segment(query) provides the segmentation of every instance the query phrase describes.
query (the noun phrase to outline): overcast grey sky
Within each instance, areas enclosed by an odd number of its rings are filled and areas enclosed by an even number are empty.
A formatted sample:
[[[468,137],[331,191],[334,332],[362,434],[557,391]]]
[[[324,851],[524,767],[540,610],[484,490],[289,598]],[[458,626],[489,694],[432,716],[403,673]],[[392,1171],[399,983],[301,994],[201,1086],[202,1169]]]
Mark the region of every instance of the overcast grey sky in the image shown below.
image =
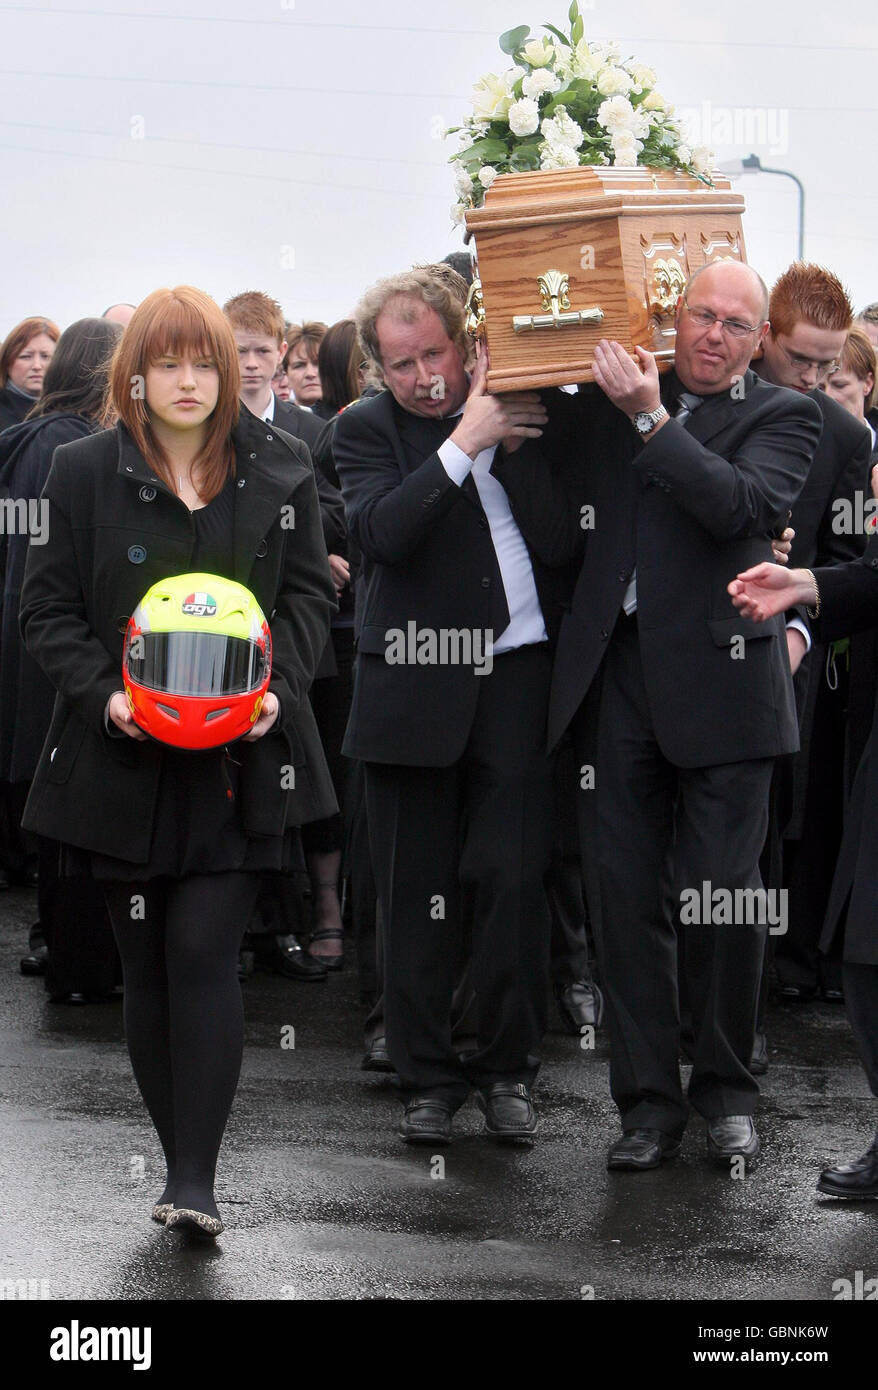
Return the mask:
[[[441,5],[368,0],[64,0],[60,3],[5,4],[0,0],[0,256],[0,336],[25,314],[46,313],[63,326],[116,300],[137,301],[156,286],[192,282],[221,300],[246,288],[277,296],[289,317],[342,318],[369,282],[419,260],[441,257],[462,243],[449,215],[454,196],[447,156],[456,146],[436,136],[468,112],[470,88],[481,73],[509,66],[495,44],[500,31],[520,23],[566,25],[566,5],[556,0],[443,0]],[[660,89],[677,107],[697,111],[703,138],[723,161],[749,153],[798,174],[808,190],[805,256],[837,270],[859,306],[878,297],[878,265],[875,261],[878,25],[872,0],[738,0],[720,8],[703,0],[580,0],[588,38],[618,38],[628,54],[657,68]],[[790,180],[761,174],[742,179],[748,258],[770,282],[796,255],[796,193]]]

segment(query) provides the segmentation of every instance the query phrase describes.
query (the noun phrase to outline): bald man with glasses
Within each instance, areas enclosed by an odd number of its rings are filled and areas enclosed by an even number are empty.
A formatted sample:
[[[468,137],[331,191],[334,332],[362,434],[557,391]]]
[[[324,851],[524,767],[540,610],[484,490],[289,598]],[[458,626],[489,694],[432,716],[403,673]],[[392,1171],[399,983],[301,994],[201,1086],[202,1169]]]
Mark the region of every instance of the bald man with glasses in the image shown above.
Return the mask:
[[[716,1163],[753,1165],[760,1149],[753,1117],[759,1089],[749,1069],[766,924],[743,896],[760,888],[759,868],[773,761],[799,744],[783,620],[761,625],[742,620],[725,589],[743,557],[772,558],[771,538],[783,525],[804,481],[820,432],[820,410],[805,396],[761,383],[748,364],[767,329],[767,289],[754,271],[738,262],[721,260],[694,274],[677,309],[675,368],[660,379],[654,357],[640,348],[635,360],[616,342],[596,347],[593,386],[550,406],[550,431],[561,413],[577,442],[567,480],[567,533],[558,514],[558,562],[569,557],[578,530],[583,563],[558,641],[549,714],[550,747],[571,727],[582,774],[578,799],[583,854],[611,1045],[611,1088],[624,1131],[608,1152],[608,1168],[627,1172],[653,1168],[677,1154],[691,1105],[707,1121],[708,1156]],[[680,1083],[676,915],[683,921],[686,977],[695,1033],[693,1072],[686,1097]],[[502,482],[522,515],[550,504],[535,472],[514,456],[500,464]],[[731,921],[724,910],[727,893],[735,907]]]

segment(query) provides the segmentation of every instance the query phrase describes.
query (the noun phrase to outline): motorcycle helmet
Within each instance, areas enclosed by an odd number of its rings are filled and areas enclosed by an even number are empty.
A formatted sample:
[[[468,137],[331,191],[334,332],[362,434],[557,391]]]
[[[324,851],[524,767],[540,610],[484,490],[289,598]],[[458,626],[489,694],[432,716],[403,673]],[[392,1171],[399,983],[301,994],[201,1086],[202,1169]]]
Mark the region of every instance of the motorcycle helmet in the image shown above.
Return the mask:
[[[141,729],[159,741],[181,749],[201,750],[219,747],[249,732],[259,715],[271,673],[271,639],[267,622],[253,594],[245,586],[213,574],[191,573],[168,578],[151,586],[128,621],[123,650],[123,683],[133,718]]]

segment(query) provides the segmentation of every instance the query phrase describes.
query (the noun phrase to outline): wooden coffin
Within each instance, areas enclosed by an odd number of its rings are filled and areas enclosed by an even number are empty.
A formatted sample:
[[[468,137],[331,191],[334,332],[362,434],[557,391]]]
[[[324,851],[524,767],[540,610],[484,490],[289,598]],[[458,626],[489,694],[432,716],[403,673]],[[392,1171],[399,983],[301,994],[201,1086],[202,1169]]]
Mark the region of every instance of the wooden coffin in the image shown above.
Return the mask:
[[[474,237],[480,283],[484,332],[490,355],[488,389],[495,392],[590,381],[593,346],[602,338],[615,338],[631,350],[636,343],[657,354],[661,368],[669,366],[674,352],[676,303],[686,279],[705,262],[726,256],[746,260],[741,223],[743,196],[729,192],[729,181],[716,175],[714,188],[680,173],[642,168],[584,167],[574,169],[501,175],[487,192],[484,207],[468,211],[465,224]]]

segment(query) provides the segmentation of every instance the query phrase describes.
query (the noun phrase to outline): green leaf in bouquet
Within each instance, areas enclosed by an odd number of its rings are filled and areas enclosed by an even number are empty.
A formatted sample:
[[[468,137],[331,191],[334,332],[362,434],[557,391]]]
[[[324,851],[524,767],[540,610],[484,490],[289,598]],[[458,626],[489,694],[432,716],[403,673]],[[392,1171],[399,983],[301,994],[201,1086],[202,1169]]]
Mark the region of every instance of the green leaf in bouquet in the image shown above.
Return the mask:
[[[578,15],[572,26],[571,31],[571,39],[574,46],[580,42],[584,36],[584,24],[581,17]]]
[[[540,169],[540,149],[541,141],[537,140],[520,144],[513,151],[509,161],[512,170],[519,172]]]
[[[569,7],[568,16],[571,25],[575,23],[578,18],[580,17],[578,4],[578,0],[573,0]]]
[[[529,26],[522,25],[505,32],[500,36],[499,43],[501,50],[508,55],[512,56],[527,42],[530,32]]]
[[[569,37],[567,36],[553,25],[546,23],[542,27],[546,29],[564,45],[570,47],[571,45]]]
[[[471,148],[472,153],[476,155],[481,163],[492,164],[497,160],[506,159],[508,152],[506,142],[495,138],[483,137],[475,142]]]

